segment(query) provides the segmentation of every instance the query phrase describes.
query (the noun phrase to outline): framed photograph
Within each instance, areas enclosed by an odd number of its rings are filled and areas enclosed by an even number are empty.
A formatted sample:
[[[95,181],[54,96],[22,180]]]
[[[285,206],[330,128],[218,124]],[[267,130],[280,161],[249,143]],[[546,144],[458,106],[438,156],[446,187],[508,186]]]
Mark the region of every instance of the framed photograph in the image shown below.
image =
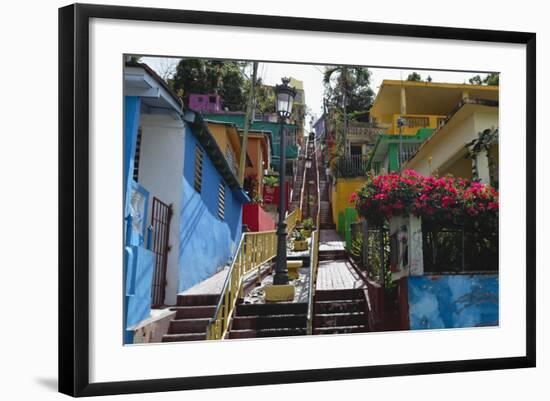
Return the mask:
[[[85,396],[535,367],[535,98],[535,33],[178,10],[77,4],[59,9],[59,391],[72,396]]]

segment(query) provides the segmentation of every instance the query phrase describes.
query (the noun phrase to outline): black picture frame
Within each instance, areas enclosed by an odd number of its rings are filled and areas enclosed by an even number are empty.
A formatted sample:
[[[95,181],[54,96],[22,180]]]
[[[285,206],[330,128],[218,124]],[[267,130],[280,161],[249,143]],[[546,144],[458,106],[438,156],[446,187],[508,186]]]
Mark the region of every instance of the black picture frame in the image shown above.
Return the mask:
[[[536,253],[535,161],[536,111],[536,37],[533,33],[348,21],[164,9],[78,4],[59,8],[59,391],[72,396],[87,396],[257,385],[351,379],[534,367],[536,363],[536,311],[535,307]],[[526,175],[526,267],[526,355],[519,357],[436,362],[259,373],[94,383],[89,380],[89,255],[89,132],[88,101],[89,23],[91,18],[150,21],[329,32],[524,44],[526,48],[526,150],[527,154]]]

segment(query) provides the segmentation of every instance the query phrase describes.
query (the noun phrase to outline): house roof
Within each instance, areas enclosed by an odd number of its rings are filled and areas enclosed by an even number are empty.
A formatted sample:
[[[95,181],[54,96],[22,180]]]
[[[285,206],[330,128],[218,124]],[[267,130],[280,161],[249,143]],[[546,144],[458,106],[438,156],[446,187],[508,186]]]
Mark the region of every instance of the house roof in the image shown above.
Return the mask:
[[[466,94],[471,98],[479,98],[493,100],[498,100],[499,96],[499,86],[462,84],[434,82],[424,82],[393,80],[383,80],[376,97],[370,112],[371,116],[380,119],[384,116],[396,114],[400,113],[401,88],[405,88],[406,92],[406,98],[407,114],[432,115],[448,115]]]
[[[425,141],[422,144],[411,157],[408,161],[407,164],[411,163],[432,141],[442,138],[449,134],[452,130],[454,125],[468,116],[477,111],[483,111],[488,109],[486,108],[498,108],[499,102],[494,100],[480,99],[465,98],[457,105],[446,120],[444,124],[434,131],[434,133]]]
[[[150,67],[147,64],[134,61],[126,61],[126,67],[140,68],[144,70],[163,90],[170,99],[174,105],[175,104],[178,111],[183,110],[183,103],[181,99],[177,96],[163,79]]]
[[[220,174],[229,186],[243,202],[249,202],[250,200],[240,185],[237,178],[233,173],[225,158],[223,153],[216,142],[205,121],[199,114],[185,108],[181,100],[158,74],[146,64],[137,62],[127,61],[125,67],[142,69],[162,90],[162,94],[152,93],[150,97],[143,95],[150,105],[156,105],[155,97],[160,99],[159,95],[163,95],[163,98],[168,101],[173,110],[190,126],[192,132],[197,138],[205,150],[208,156]],[[152,86],[145,81],[141,89],[146,90]]]

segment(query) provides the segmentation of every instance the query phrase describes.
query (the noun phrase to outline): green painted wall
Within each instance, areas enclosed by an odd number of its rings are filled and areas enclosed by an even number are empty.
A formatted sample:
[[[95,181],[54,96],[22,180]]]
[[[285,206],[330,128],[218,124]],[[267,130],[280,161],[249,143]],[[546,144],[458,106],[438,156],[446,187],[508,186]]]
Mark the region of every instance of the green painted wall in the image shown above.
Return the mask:
[[[344,212],[344,238],[345,236],[346,249],[351,249],[351,224],[356,221],[358,217],[357,212],[355,208],[346,208]]]

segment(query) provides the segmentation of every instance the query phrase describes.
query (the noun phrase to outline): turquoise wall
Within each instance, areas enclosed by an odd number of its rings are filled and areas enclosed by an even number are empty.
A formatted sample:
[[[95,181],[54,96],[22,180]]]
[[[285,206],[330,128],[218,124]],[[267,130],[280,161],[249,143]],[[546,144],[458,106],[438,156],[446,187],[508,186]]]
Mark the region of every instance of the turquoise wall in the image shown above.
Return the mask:
[[[497,275],[446,275],[444,276],[412,276],[408,278],[408,288],[409,320],[411,329],[431,329],[494,326],[499,324],[499,287]]]
[[[185,129],[185,146],[181,209],[180,213],[179,258],[179,292],[183,291],[211,276],[221,267],[229,262],[237,248],[242,232],[242,202],[236,194],[225,183],[225,215],[223,221],[218,215],[218,187],[222,178],[205,152],[203,159],[202,189],[200,194],[194,188],[195,151],[198,141],[189,128]]]

